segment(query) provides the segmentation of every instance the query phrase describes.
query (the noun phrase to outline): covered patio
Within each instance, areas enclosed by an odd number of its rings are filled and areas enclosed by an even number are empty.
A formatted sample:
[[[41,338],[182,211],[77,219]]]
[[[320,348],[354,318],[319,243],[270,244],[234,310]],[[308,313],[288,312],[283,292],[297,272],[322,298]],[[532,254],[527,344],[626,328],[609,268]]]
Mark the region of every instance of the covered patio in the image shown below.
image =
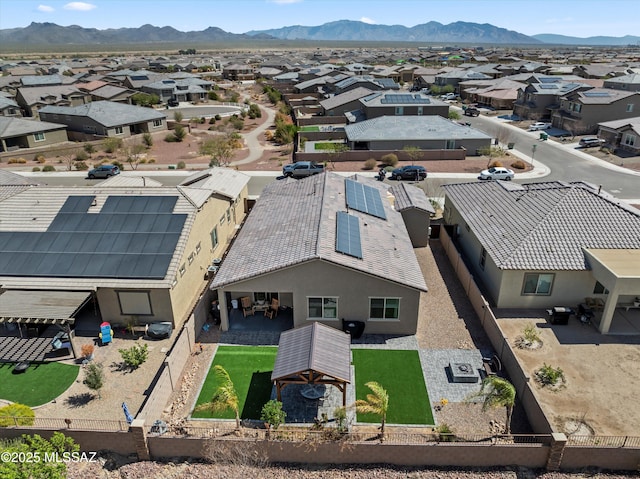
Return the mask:
[[[640,334],[640,250],[634,249],[606,249],[584,248],[584,252],[591,268],[595,279],[608,291],[600,312],[596,312],[594,319],[598,324],[599,331],[604,334]]]
[[[351,381],[351,360],[350,335],[341,331],[319,323],[315,322],[307,326],[283,332],[280,337],[279,346],[271,379],[275,383],[277,400],[282,400],[282,390],[289,385],[303,385],[299,392],[302,397],[312,400],[319,399],[325,396],[330,386],[335,386],[342,394],[342,405],[347,406],[347,386]]]
[[[76,357],[73,345],[71,327],[74,323],[75,314],[92,298],[92,292],[44,291],[10,290],[0,294],[0,323],[4,327],[0,336],[0,362],[43,361],[53,356],[58,357],[57,351],[67,348],[72,358]]]

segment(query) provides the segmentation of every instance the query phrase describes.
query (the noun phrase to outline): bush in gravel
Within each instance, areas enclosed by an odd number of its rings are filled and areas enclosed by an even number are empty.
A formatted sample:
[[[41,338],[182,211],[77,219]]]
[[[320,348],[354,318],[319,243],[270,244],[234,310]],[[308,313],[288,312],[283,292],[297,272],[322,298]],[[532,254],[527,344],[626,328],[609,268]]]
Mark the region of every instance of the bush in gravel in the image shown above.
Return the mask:
[[[489,168],[494,167],[503,167],[503,165],[501,161],[497,160],[492,160],[489,164]]]
[[[45,165],[42,170],[44,172],[49,172],[56,171],[55,167],[51,165]]]
[[[137,344],[127,349],[120,349],[118,350],[122,358],[125,365],[132,369],[136,369],[146,361],[148,357],[148,344],[141,345]]]
[[[535,372],[536,379],[544,386],[556,386],[564,383],[565,379],[564,373],[560,367],[554,368],[551,366],[544,363],[543,367],[542,367]]]
[[[91,389],[97,392],[99,399],[100,397],[100,390],[104,385],[105,378],[103,369],[102,364],[92,362],[86,366],[84,384]]]
[[[269,438],[271,429],[276,429],[285,422],[286,412],[282,410],[282,402],[275,400],[269,400],[262,408],[260,419],[265,422],[267,429],[267,438]]]
[[[526,168],[526,164],[521,160],[517,160],[510,164],[513,169],[524,169]]]
[[[396,166],[398,162],[398,156],[393,153],[388,153],[390,154],[383,155],[381,158],[381,163],[387,166]]]
[[[364,170],[372,170],[376,167],[377,163],[377,162],[375,159],[371,158],[367,160],[366,160],[364,164]]]
[[[0,408],[0,427],[25,426],[31,426],[34,424],[35,412],[28,406],[17,403],[13,403]]]

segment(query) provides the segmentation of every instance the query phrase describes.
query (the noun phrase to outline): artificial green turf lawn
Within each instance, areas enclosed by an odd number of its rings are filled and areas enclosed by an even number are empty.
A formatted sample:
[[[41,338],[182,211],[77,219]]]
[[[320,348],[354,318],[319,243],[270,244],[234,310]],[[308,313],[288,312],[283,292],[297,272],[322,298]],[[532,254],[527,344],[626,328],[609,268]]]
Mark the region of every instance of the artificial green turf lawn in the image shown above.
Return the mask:
[[[317,126],[310,125],[308,126],[304,126],[300,127],[299,131],[306,132],[319,132],[320,130],[321,129]]]
[[[221,365],[229,374],[239,398],[240,418],[245,419],[259,419],[263,405],[269,401],[272,389],[271,375],[274,365],[277,352],[277,347],[233,346],[219,346],[210,370],[206,378],[199,396],[196,405],[210,401],[217,387],[217,381],[214,374],[214,365]],[[205,418],[234,419],[235,415],[233,411],[227,410],[213,414],[207,411],[192,412],[192,417]]]
[[[12,373],[14,363],[0,363],[0,398],[32,407],[44,404],[56,398],[72,385],[79,373],[79,366],[53,362],[36,364],[32,363],[25,373],[17,374]]]
[[[430,403],[419,358],[418,351],[396,350],[354,349],[352,351],[355,373],[356,399],[364,399],[372,391],[364,384],[371,381],[376,381],[389,393],[389,409],[387,415],[387,423],[396,424],[434,424]],[[368,414],[357,414],[358,422],[380,422],[379,416]]]

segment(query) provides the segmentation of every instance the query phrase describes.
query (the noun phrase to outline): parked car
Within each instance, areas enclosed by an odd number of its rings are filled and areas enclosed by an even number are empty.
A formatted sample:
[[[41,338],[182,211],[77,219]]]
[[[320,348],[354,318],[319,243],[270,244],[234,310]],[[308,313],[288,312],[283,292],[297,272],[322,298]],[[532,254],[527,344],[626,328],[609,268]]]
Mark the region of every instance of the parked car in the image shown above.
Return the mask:
[[[441,98],[443,100],[455,100],[457,97],[458,96],[454,93],[448,93],[441,95],[440,99]]]
[[[478,116],[480,115],[480,111],[478,108],[474,107],[469,107],[464,110],[464,115],[469,116]]]
[[[515,175],[514,171],[510,169],[503,167],[492,167],[482,171],[478,177],[479,180],[502,180],[509,181],[513,179]]]
[[[394,169],[391,173],[391,179],[398,180],[406,179],[411,180],[422,180],[427,178],[427,173],[426,169],[422,166],[418,165],[407,165],[402,167]]]
[[[179,106],[179,101],[177,100],[172,98],[167,101],[168,106],[172,107],[176,107]]]
[[[581,147],[597,147],[602,146],[605,142],[605,140],[599,138],[594,136],[590,136],[592,137],[585,137],[581,139],[580,138],[579,145]]]
[[[116,175],[120,173],[118,166],[114,165],[101,165],[93,169],[88,172],[88,178],[90,179],[103,178],[107,178]]]
[[[284,165],[282,172],[285,177],[301,178],[309,176],[320,173],[324,172],[324,167],[322,164],[318,164],[314,162],[306,161],[301,161],[295,163]]]
[[[536,122],[532,124],[531,124],[528,129],[530,131],[534,131],[545,130],[551,128],[551,123],[541,122]]]

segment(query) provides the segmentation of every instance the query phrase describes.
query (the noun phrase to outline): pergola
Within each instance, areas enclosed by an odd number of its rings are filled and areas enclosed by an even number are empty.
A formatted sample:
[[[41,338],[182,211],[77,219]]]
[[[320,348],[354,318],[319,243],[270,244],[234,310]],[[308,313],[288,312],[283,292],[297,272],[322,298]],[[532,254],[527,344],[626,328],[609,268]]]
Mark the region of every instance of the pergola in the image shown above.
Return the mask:
[[[281,390],[289,384],[331,385],[337,387],[342,393],[343,403],[346,407],[346,385],[350,383],[351,357],[350,343],[351,339],[350,335],[341,331],[314,321],[314,324],[283,332],[280,337],[279,346],[271,378],[276,384],[277,399],[281,401]]]
[[[35,326],[57,325],[71,337],[71,326],[75,321],[74,317],[77,313],[92,297],[92,292],[82,291],[60,291],[8,290],[0,295],[0,323],[11,324],[16,324],[20,332],[20,336],[24,339],[22,325]],[[75,356],[75,351],[71,340],[71,353]]]

